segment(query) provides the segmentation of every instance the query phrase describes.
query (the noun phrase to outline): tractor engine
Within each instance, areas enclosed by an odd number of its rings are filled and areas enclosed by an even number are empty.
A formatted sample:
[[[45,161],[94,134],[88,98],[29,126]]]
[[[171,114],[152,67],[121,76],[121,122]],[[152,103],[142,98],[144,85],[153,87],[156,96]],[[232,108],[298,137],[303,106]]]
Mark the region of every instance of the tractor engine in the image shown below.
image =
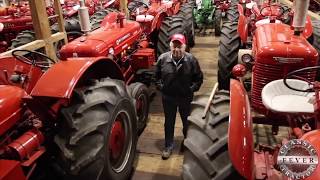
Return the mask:
[[[310,66],[314,66],[318,64],[318,53],[307,41],[303,36],[298,35],[294,35],[294,31],[288,25],[284,24],[271,23],[258,26],[256,30],[253,42],[254,42],[252,52],[254,59],[254,65],[252,71],[252,85],[251,89],[252,101],[252,106],[260,112],[264,112],[265,108],[262,103],[261,94],[262,88],[271,81],[283,78],[286,74],[294,70]],[[316,72],[309,72],[301,75],[308,80],[314,80]]]
[[[153,64],[155,60],[155,50],[149,47],[149,41],[143,31],[141,24],[137,21],[125,20],[123,14],[112,12],[107,15],[101,24],[101,28],[91,32],[88,31],[85,35],[69,43],[61,48],[60,53],[61,59],[66,59],[72,57],[107,57],[116,61],[124,75],[125,81],[128,82],[134,80],[135,72],[140,69],[149,69]]]
[[[110,54],[116,55],[122,52],[126,49],[133,45],[134,42],[140,37],[141,33],[141,28],[139,23],[132,21],[127,20],[123,20],[123,23],[121,24],[118,19],[118,13],[110,13],[101,24],[102,27],[92,32],[90,32],[86,35],[79,38],[73,41],[62,47],[60,51],[61,58],[64,59],[71,57],[89,57],[106,56]]]
[[[0,92],[0,115],[0,167],[5,165],[10,166],[15,162],[20,162],[23,167],[29,167],[36,161],[38,157],[42,155],[45,151],[44,147],[42,147],[44,140],[44,136],[39,129],[42,125],[41,121],[30,111],[21,105],[23,101],[23,98],[27,96],[27,93],[21,88],[9,85],[2,85]],[[16,165],[14,170],[10,173],[17,173],[14,177],[20,177],[22,180],[24,176],[20,167]],[[2,170],[0,177],[6,179],[10,179],[11,176],[6,173]],[[10,169],[8,166],[8,170]]]

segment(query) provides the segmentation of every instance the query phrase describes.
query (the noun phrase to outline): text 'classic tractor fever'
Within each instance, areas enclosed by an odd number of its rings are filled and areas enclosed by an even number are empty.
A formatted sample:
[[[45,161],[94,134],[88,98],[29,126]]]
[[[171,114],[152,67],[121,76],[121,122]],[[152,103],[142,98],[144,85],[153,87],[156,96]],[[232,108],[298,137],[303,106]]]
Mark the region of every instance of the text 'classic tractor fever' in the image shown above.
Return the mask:
[[[117,12],[110,12],[103,20],[98,28],[91,30],[88,9],[81,0],[79,11],[81,29],[85,34],[62,47],[60,53],[61,60],[57,62],[47,55],[34,51],[16,49],[12,51],[12,56],[0,56],[0,177],[5,180],[14,179],[20,180],[27,179],[99,179],[122,180],[129,179],[132,172],[138,134],[142,132],[148,119],[149,98],[148,87],[152,80],[151,68],[155,61],[157,53],[161,53],[168,50],[169,36],[175,33],[189,34],[183,13],[193,7],[178,1],[153,1],[149,3],[141,3],[130,12],[130,19],[126,19],[123,13]],[[41,9],[34,10],[37,15],[45,13],[44,4]],[[32,4],[41,5],[42,1],[30,0]],[[43,26],[39,19],[33,19],[38,26]],[[49,37],[46,42],[37,40],[44,43],[51,42]],[[49,22],[45,28],[49,31]]]

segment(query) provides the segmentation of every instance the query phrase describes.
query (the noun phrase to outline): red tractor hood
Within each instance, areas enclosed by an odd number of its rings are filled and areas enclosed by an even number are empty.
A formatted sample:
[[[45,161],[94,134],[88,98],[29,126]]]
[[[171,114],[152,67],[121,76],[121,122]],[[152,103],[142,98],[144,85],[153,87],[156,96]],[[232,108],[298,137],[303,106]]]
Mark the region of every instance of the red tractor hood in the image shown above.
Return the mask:
[[[26,92],[22,89],[18,87],[7,85],[0,85],[0,136],[10,128],[16,123],[16,121],[20,119],[19,117],[22,106],[22,99],[25,95],[26,97]]]
[[[308,64],[313,65],[317,62],[318,54],[316,50],[312,47],[302,35],[298,36],[295,36],[293,30],[292,31],[289,25],[283,24],[270,23],[258,26],[256,30],[254,38],[255,38],[253,46],[253,54],[255,58],[256,62],[262,62],[266,64],[291,63],[298,63],[304,62],[308,67]]]
[[[114,54],[118,54],[138,40],[141,34],[142,30],[139,23],[134,21],[124,20],[124,27],[121,29],[119,23],[114,22],[112,23],[107,23],[101,28],[89,33],[88,35],[80,37],[64,46],[61,48],[60,53],[61,59],[66,59],[70,57],[93,57],[104,56],[108,55],[110,47],[114,49]]]

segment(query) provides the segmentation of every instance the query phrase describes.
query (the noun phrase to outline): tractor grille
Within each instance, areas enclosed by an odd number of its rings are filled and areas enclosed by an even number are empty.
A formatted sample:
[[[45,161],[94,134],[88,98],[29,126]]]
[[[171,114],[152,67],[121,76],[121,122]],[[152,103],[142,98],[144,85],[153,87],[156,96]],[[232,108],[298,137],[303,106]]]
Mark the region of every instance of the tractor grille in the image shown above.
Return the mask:
[[[263,104],[262,101],[261,95],[262,89],[266,84],[274,80],[280,79],[284,77],[287,73],[297,69],[303,68],[304,66],[300,64],[298,65],[293,66],[293,64],[283,64],[273,65],[258,63],[258,62],[254,64],[252,84],[251,95],[251,99],[252,107],[258,111],[263,113],[266,109]],[[316,71],[310,71],[299,75],[311,81],[313,81],[315,77],[316,73]]]

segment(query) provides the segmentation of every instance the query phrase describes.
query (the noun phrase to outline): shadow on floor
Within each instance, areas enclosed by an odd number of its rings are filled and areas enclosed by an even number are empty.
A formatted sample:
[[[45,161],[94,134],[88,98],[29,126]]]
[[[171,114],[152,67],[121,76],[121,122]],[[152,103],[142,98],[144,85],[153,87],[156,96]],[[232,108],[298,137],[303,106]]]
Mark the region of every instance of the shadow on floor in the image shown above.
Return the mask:
[[[181,180],[181,177],[175,176],[164,175],[164,174],[151,173],[139,171],[137,171],[136,170],[135,175],[131,180],[169,180],[167,179],[174,180]]]

